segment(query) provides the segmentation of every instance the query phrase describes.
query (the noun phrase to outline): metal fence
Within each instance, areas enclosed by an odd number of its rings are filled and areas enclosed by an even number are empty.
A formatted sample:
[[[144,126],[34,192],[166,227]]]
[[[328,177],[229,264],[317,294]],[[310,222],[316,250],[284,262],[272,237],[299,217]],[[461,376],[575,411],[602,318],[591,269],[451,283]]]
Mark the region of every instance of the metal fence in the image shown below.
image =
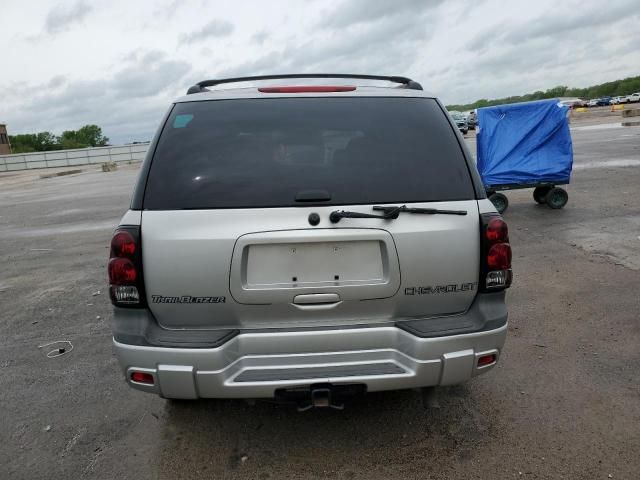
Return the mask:
[[[149,143],[109,147],[100,147],[79,149],[4,155],[0,155],[0,172],[44,168],[74,166],[103,163],[104,162],[121,162],[140,161],[144,159]]]

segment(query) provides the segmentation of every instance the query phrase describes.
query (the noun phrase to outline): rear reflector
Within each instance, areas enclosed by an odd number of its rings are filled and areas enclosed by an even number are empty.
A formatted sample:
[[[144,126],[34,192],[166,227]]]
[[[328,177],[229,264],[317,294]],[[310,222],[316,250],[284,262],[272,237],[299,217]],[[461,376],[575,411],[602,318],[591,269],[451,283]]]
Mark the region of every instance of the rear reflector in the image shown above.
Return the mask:
[[[356,90],[356,86],[285,86],[281,87],[264,87],[258,88],[258,91],[262,93],[316,93],[339,92],[347,92]]]
[[[150,385],[154,385],[154,378],[152,374],[144,372],[132,372],[131,375],[131,380],[135,382]]]
[[[496,354],[487,354],[489,355],[484,355],[479,357],[477,363],[477,367],[483,367],[488,366],[495,363],[497,359],[497,358]]]

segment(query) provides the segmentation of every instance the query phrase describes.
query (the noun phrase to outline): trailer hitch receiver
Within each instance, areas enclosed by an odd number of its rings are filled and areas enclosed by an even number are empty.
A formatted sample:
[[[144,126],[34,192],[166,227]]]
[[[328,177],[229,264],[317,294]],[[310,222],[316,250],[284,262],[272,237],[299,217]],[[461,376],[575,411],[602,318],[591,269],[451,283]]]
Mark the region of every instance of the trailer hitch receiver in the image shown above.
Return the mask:
[[[339,410],[343,410],[345,401],[364,395],[366,392],[366,385],[362,384],[339,384],[335,385],[327,383],[321,383],[303,387],[297,387],[286,389],[278,389],[275,393],[276,400],[295,403],[297,407],[298,411],[306,411],[315,408],[330,408]]]

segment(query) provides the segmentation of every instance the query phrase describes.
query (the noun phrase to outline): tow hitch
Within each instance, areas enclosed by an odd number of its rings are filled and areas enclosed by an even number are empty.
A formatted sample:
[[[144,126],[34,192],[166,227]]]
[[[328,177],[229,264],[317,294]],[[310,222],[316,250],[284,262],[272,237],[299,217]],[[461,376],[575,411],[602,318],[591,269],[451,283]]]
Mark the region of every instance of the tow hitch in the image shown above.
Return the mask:
[[[309,386],[276,390],[275,395],[276,400],[289,403],[295,403],[299,412],[306,411],[315,408],[330,408],[338,410],[344,410],[344,401],[365,394],[366,392],[366,385],[360,384],[341,384],[337,385],[327,384],[316,384]]]
[[[310,402],[307,406],[298,404],[298,411],[302,412],[308,410],[312,408],[327,408],[327,407],[339,410],[344,410],[344,403],[333,403],[332,398],[331,389],[327,388],[316,388],[311,390],[310,395]]]

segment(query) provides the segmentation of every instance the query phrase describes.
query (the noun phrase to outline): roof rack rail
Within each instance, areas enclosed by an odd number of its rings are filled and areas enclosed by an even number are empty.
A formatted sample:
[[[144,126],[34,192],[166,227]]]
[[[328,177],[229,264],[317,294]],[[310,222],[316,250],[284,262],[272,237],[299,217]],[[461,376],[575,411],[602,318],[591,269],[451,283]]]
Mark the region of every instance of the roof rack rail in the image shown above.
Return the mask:
[[[187,95],[209,91],[205,88],[215,86],[222,84],[261,80],[284,79],[311,78],[336,78],[355,79],[378,80],[388,81],[405,85],[406,88],[417,90],[423,90],[420,84],[406,77],[397,76],[361,75],[355,74],[282,74],[278,75],[267,75],[205,80],[197,83],[188,89]]]

